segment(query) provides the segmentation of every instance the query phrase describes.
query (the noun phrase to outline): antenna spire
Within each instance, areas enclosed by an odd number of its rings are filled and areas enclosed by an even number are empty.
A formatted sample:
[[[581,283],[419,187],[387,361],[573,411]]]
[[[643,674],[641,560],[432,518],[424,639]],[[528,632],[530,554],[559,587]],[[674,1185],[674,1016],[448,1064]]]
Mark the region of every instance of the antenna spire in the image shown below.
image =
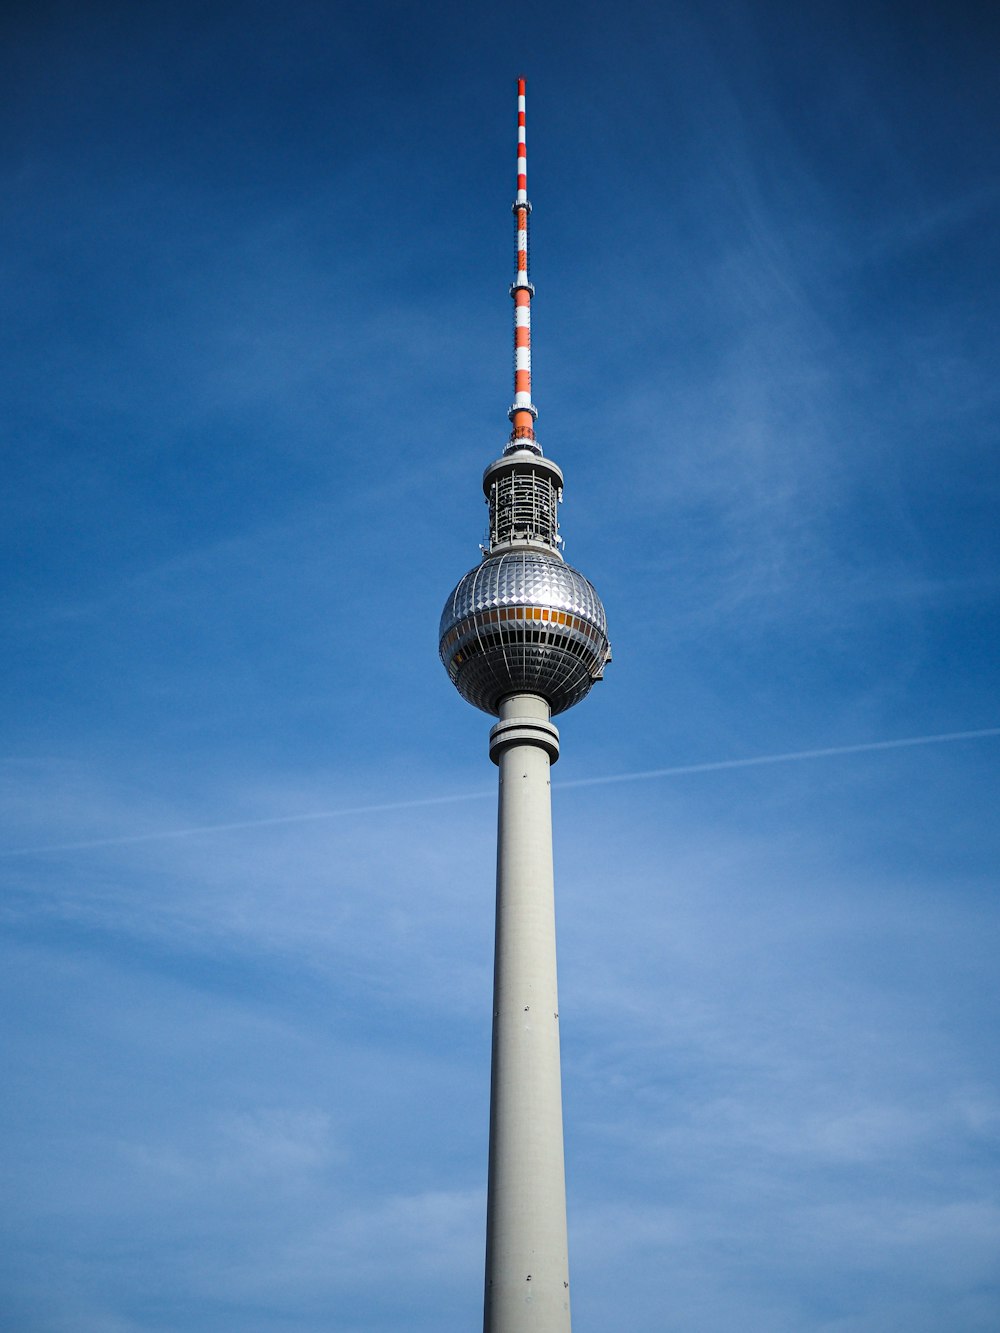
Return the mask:
[[[507,450],[526,448],[540,454],[541,450],[535,439],[534,428],[537,412],[532,402],[531,391],[530,304],[535,290],[528,277],[528,221],[531,210],[527,195],[525,92],[526,80],[521,76],[517,81],[518,104],[517,175],[516,197],[513,206],[516,222],[516,241],[517,263],[515,279],[509,290],[514,302],[514,356],[515,366],[514,401],[507,414],[513,426]]]

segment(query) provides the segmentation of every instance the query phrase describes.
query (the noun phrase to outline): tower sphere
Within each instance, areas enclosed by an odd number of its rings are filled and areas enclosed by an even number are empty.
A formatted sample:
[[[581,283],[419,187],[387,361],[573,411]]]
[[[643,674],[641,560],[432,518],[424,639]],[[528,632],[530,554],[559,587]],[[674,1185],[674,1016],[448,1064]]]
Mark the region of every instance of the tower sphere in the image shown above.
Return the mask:
[[[440,654],[454,685],[468,702],[496,716],[505,697],[517,694],[536,694],[547,700],[553,715],[563,712],[584,698],[610,658],[605,609],[593,585],[559,556],[536,549],[492,553],[461,579],[446,601],[440,624]]]

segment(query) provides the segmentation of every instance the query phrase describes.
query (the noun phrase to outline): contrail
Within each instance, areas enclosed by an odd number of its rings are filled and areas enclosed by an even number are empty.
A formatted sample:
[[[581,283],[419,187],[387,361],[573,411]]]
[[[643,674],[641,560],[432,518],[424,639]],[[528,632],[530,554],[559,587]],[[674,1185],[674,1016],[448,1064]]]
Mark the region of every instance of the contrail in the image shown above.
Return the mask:
[[[25,856],[35,854],[92,849],[190,837],[202,834],[210,834],[317,821],[374,813],[387,812],[480,799],[496,794],[491,790],[349,807],[334,810],[310,812],[207,825],[200,825],[183,828],[28,848],[10,849],[0,853],[0,857]]]
[[[0,857],[13,857],[95,849],[185,838],[199,835],[230,832],[404,810],[484,799],[495,795],[494,788],[463,793],[347,807],[338,809],[269,817],[98,839],[0,851]],[[976,740],[1000,736],[1000,726],[959,732],[939,733],[894,739],[713,761],[578,779],[553,784],[554,789],[560,790],[722,771],[969,740]]]
[[[934,734],[832,747],[828,747],[685,765],[591,778],[584,778],[553,785],[563,789],[726,770],[909,747],[992,737],[1000,735],[999,727],[959,732]]]

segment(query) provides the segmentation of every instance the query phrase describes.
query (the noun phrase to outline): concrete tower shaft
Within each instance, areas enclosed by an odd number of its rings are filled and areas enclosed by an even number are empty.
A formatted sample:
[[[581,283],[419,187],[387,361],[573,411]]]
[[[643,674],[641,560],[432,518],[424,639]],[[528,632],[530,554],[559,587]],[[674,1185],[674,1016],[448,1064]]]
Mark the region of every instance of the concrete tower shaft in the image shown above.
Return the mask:
[[[563,1141],[550,786],[550,766],[558,756],[559,738],[543,698],[520,694],[505,700],[490,739],[490,754],[499,767],[497,883],[484,1333],[570,1333],[569,1278]]]

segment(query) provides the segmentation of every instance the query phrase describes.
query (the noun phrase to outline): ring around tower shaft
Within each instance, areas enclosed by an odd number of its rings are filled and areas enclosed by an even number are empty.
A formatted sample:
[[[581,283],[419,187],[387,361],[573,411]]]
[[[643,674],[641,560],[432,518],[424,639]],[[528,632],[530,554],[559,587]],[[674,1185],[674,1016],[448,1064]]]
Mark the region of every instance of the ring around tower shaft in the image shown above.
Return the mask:
[[[491,1106],[484,1333],[570,1333],[568,1260],[557,989],[550,767],[558,755],[559,741],[547,701],[538,695],[518,694],[504,700],[490,738],[490,756],[499,766],[499,797]]]

